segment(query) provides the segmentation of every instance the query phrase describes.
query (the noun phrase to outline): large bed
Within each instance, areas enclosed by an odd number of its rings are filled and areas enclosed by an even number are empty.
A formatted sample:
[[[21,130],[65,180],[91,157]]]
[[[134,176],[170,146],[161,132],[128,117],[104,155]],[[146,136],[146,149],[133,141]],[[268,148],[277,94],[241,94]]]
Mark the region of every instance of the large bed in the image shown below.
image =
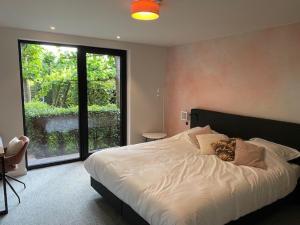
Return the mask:
[[[222,161],[218,157],[209,155],[200,155],[196,146],[190,141],[185,131],[175,136],[157,141],[109,149],[95,153],[86,160],[85,166],[91,177],[92,187],[102,195],[131,224],[172,225],[219,225],[229,223],[257,210],[269,205],[289,195],[297,198],[297,181],[300,175],[299,166],[280,160],[270,151],[266,151],[266,163],[269,169],[265,170],[243,166],[237,166],[231,163]],[[259,137],[295,148],[299,149],[300,125],[276,121],[228,114],[197,109],[191,111],[191,128],[208,124],[217,131],[233,137],[248,139],[254,137]]]

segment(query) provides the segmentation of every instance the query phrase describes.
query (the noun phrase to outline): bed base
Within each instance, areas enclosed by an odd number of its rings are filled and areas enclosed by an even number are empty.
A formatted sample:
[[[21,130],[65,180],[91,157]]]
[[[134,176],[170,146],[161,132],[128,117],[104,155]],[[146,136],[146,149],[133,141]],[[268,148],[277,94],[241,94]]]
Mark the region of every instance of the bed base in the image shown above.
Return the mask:
[[[119,214],[131,225],[150,225],[138,214],[128,205],[122,201],[111,192],[103,185],[102,184],[91,177],[91,185],[105,200],[115,211]]]
[[[133,225],[149,225],[149,223],[147,222],[137,213],[128,205],[118,198],[103,185],[91,177],[91,185],[105,200],[117,213],[121,215],[128,224]],[[255,224],[255,222],[259,221],[264,217],[272,214],[277,208],[281,207],[286,204],[290,204],[291,202],[299,204],[300,202],[300,186],[299,181],[296,188],[293,192],[283,199],[279,200],[273,204],[263,207],[263,208],[242,217],[235,221],[229,223],[226,225],[251,225]]]

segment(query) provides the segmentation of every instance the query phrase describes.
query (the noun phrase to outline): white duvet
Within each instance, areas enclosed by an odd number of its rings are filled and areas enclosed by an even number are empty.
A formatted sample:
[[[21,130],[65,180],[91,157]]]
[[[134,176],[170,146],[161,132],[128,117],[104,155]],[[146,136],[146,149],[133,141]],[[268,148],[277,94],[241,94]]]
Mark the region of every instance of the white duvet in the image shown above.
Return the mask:
[[[269,169],[265,170],[243,166],[236,166],[231,163],[222,161],[215,156],[200,155],[195,146],[187,140],[187,134],[183,133],[173,137],[158,141],[105,150],[92,154],[85,162],[85,167],[92,177],[100,182],[120,199],[126,203],[152,225],[222,225],[271,203],[285,196],[295,188],[299,174],[298,169],[281,160],[269,150],[266,151],[266,162]]]

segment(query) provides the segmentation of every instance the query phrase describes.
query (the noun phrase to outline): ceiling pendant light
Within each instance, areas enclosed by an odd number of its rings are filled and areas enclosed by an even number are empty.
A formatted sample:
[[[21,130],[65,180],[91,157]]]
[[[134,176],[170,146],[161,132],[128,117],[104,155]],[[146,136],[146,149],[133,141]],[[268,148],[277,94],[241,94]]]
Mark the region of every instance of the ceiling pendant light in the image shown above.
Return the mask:
[[[160,6],[157,0],[133,0],[131,4],[131,17],[137,20],[155,20],[159,18],[159,12]]]

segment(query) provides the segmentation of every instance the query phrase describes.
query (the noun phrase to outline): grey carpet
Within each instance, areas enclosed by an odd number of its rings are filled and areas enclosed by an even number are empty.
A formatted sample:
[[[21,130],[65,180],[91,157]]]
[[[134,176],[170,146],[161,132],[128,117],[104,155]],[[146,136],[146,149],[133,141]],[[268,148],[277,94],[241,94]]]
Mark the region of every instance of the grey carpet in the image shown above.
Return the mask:
[[[20,195],[22,203],[18,205],[17,199],[8,187],[9,214],[0,218],[0,225],[95,225],[125,225],[120,216],[113,211],[103,200],[100,195],[93,190],[90,186],[90,182],[88,174],[85,170],[82,162],[78,162],[64,165],[29,171],[28,174],[20,179],[26,183],[27,187],[24,191],[22,185],[12,181],[12,184]],[[3,203],[3,197],[0,202],[2,208]],[[2,186],[0,192],[2,198]]]
[[[8,188],[8,195],[9,204],[9,214],[0,218],[0,225],[93,225],[127,225],[118,214],[115,213],[105,202],[98,193],[95,192],[90,186],[90,182],[89,177],[83,166],[82,162],[68,164],[41,169],[29,171],[27,176],[21,178],[27,185],[27,189],[23,190],[23,186],[15,182],[11,182],[21,196],[21,204],[18,205],[17,199]],[[287,205],[274,212],[274,214],[262,218],[254,224],[256,225],[300,225],[300,205]],[[0,198],[1,208],[4,200]],[[2,198],[2,186],[0,194]]]

